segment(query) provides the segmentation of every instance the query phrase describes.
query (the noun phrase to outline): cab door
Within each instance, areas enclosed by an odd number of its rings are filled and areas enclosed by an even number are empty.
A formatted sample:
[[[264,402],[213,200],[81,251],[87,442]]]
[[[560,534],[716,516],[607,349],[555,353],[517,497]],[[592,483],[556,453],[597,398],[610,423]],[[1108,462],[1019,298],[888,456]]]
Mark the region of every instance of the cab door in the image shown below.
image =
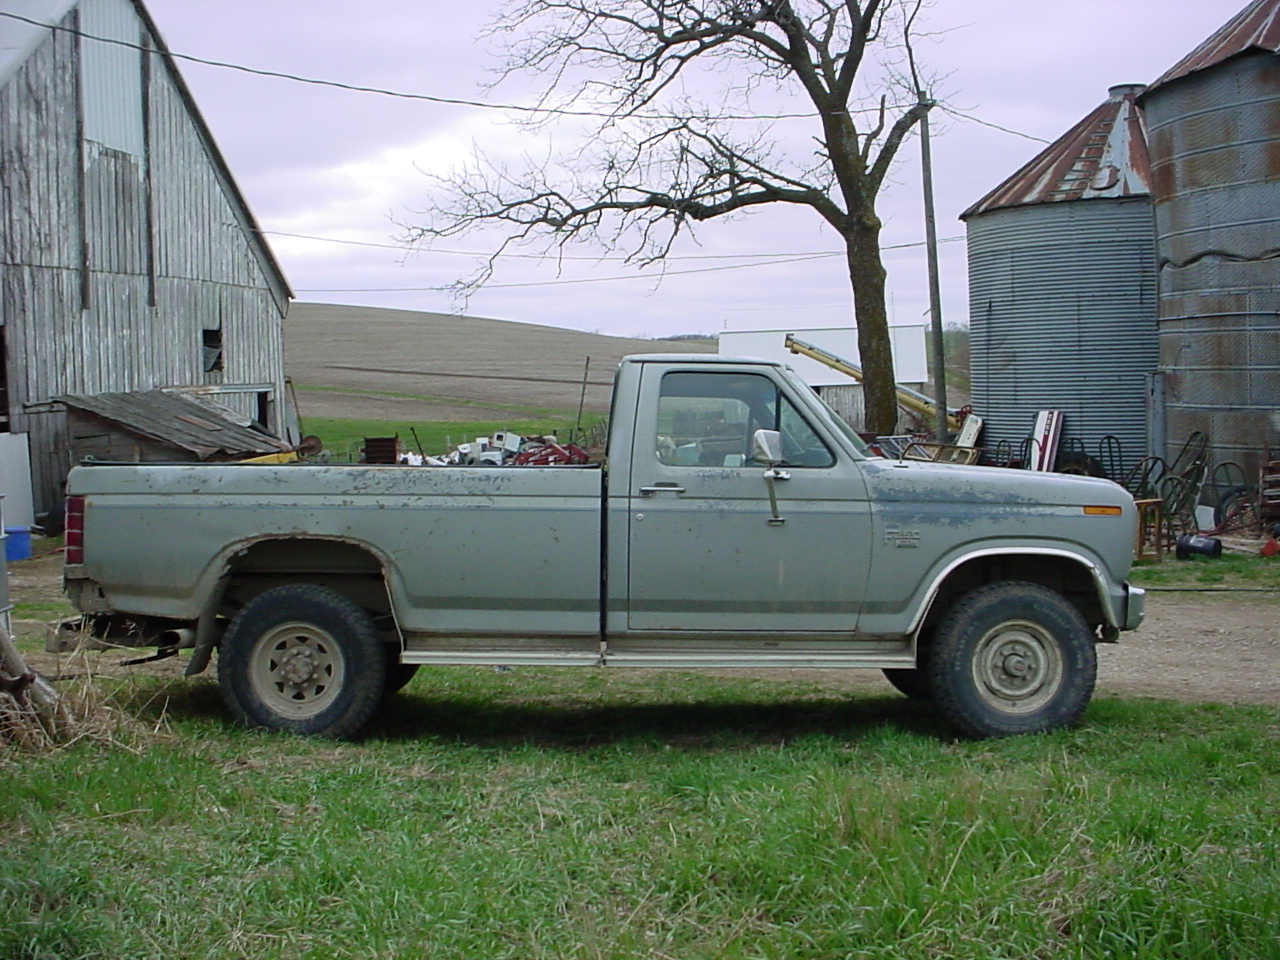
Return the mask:
[[[756,368],[717,365],[699,370],[647,366],[642,377],[630,470],[627,632],[813,635],[847,638],[854,635],[865,594],[870,552],[870,513],[864,480],[855,460],[838,445],[823,438],[786,382]],[[776,466],[774,514],[764,464],[753,459],[753,434],[760,428],[782,433],[784,461]]]

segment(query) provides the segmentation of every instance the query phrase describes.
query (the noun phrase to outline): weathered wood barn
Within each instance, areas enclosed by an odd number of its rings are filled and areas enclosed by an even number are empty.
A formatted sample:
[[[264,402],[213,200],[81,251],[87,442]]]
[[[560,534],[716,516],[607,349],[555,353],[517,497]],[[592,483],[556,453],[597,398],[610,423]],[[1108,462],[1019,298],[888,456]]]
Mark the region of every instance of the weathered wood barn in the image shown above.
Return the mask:
[[[29,433],[35,510],[57,509],[70,460],[64,396],[174,388],[215,399],[270,433],[281,436],[284,394],[282,323],[291,291],[153,23],[140,0],[0,0],[0,356],[0,432]]]

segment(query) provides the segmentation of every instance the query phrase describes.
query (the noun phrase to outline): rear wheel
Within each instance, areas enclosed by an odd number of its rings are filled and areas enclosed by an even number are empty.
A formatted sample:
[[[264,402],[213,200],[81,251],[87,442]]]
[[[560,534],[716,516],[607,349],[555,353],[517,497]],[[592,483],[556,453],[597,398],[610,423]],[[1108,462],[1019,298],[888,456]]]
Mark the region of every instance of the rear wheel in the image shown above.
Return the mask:
[[[1060,594],[1037,584],[1010,581],[979,588],[959,601],[941,623],[936,634],[930,670],[936,702],[946,718],[964,734],[979,738],[1041,732],[1078,724],[1087,708],[1096,680],[1096,654],[1094,638],[1078,610]]]
[[[929,683],[929,678],[926,672],[919,669],[905,668],[892,668],[882,670],[885,677],[893,687],[911,699],[926,701],[934,699]]]
[[[359,606],[332,589],[309,584],[292,584],[268,590],[245,605],[230,624],[220,646],[218,664],[219,688],[231,714],[240,723],[277,730],[335,738],[351,736],[366,723],[381,699],[386,677],[386,657],[371,620]]]

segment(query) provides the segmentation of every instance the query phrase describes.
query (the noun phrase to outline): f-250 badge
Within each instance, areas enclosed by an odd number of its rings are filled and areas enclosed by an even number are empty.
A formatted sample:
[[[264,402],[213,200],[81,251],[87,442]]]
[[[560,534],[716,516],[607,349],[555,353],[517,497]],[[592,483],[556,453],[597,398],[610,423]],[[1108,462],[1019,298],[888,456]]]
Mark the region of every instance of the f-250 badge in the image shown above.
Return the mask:
[[[921,534],[919,530],[885,530],[884,535],[884,542],[899,548],[915,548],[919,546]]]

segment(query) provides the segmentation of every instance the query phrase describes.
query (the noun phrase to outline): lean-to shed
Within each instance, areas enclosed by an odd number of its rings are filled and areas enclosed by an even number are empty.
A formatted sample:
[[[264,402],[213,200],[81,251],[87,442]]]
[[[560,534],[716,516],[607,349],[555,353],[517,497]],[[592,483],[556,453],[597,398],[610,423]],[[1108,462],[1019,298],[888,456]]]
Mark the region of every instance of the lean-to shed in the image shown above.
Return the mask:
[[[254,429],[252,422],[208,397],[201,399],[170,391],[152,390],[133,393],[103,393],[91,395],[69,395],[59,398],[67,408],[71,450],[77,460],[93,459],[106,461],[163,462],[194,460],[215,462],[284,454],[291,450],[289,444]]]
[[[55,397],[143,391],[169,386],[204,387],[217,392],[221,402],[279,436],[284,396],[282,321],[291,293],[163,41],[140,0],[0,0],[0,333],[5,361],[0,371],[0,431],[29,434],[36,510],[57,509],[71,456],[65,408]]]
[[[1116,473],[1147,455],[1147,383],[1157,364],[1155,267],[1148,159],[1142,122],[1134,103],[1141,85],[1112,86],[1106,100],[1050,146],[961,215],[967,223],[970,297],[972,404],[985,421],[983,444],[989,451],[1003,443],[1013,449],[1030,434],[1037,411],[1051,409],[1064,413],[1063,442],[1077,441],[1086,454]],[[1119,438],[1122,456],[1104,455],[1099,446],[1107,435]]]
[[[1207,433],[1213,461],[1239,461],[1252,475],[1269,448],[1273,458],[1280,456],[1280,55],[1280,0],[1255,0],[1161,77],[1140,98],[1149,129],[1158,249],[1160,362],[1168,455],[1172,457],[1195,430]]]

